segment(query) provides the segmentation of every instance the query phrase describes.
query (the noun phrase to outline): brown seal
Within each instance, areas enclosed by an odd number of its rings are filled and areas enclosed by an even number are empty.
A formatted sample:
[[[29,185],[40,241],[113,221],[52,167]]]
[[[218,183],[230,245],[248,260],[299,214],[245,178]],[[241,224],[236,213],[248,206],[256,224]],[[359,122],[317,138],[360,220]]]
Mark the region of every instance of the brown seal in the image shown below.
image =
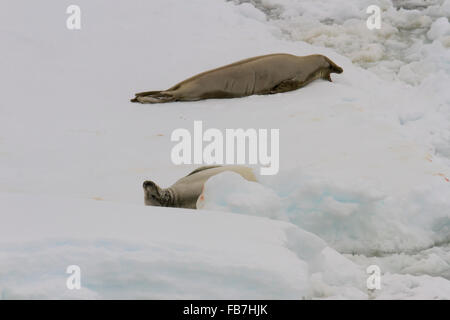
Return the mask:
[[[132,102],[149,103],[159,103],[177,101],[193,101],[212,98],[231,98],[258,95],[281,93],[295,90],[306,85],[316,79],[322,78],[331,81],[330,73],[342,73],[343,69],[337,65],[324,55],[297,56],[289,54],[271,54],[251,58],[240,61],[215,69],[201,73],[181,82],[166,90],[160,91],[152,91],[137,93]]]
[[[225,171],[231,171],[239,174],[245,179],[249,181],[256,181],[256,177],[251,168],[245,166],[235,165],[230,165],[226,166],[204,166],[197,169],[174,183],[171,187],[164,189],[159,187],[155,182],[147,180],[143,184],[145,204],[151,206],[158,206],[196,209],[196,204],[199,197],[202,193],[204,185],[209,178]]]

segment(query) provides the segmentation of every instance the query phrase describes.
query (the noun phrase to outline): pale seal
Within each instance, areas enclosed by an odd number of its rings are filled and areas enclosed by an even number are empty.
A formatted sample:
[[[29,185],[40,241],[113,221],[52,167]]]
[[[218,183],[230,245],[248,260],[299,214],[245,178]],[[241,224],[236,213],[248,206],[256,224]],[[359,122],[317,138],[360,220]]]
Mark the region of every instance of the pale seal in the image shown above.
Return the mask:
[[[168,188],[164,189],[159,187],[155,182],[147,180],[143,184],[145,205],[153,206],[174,207],[196,209],[197,200],[202,193],[205,182],[211,177],[225,171],[232,171],[239,174],[245,179],[251,181],[256,181],[256,177],[251,168],[237,165],[233,166],[206,166],[198,168],[186,176],[180,179]]]
[[[343,69],[337,65],[324,55],[297,56],[289,54],[271,54],[251,58],[240,61],[215,69],[201,73],[181,82],[166,90],[136,93],[132,102],[149,103],[158,103],[178,101],[193,101],[212,98],[232,98],[253,95],[259,95],[281,93],[295,90],[306,85],[312,81],[320,78],[331,81],[330,73],[342,73]]]

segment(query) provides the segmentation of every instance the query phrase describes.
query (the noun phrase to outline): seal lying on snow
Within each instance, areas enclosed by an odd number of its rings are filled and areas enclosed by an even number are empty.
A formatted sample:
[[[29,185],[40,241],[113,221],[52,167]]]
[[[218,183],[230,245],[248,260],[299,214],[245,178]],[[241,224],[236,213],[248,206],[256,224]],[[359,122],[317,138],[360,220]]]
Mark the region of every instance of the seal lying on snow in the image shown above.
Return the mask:
[[[183,81],[164,91],[153,91],[137,93],[132,102],[149,103],[159,103],[177,101],[193,101],[212,98],[229,98],[242,97],[256,94],[259,95],[280,93],[295,90],[304,86],[314,80],[321,78],[331,81],[330,73],[342,73],[343,69],[337,65],[324,55],[297,56],[289,54],[271,54],[251,58],[236,62],[219,68],[204,72]]]
[[[251,168],[243,166],[233,166],[204,166],[195,170],[186,176],[180,179],[170,187],[166,189],[162,189],[152,181],[145,181],[143,184],[145,204],[147,205],[154,206],[175,207],[196,209],[196,203],[198,198],[202,193],[205,182],[211,177],[225,171],[232,171],[237,173],[247,180],[252,181],[256,181],[256,178]]]

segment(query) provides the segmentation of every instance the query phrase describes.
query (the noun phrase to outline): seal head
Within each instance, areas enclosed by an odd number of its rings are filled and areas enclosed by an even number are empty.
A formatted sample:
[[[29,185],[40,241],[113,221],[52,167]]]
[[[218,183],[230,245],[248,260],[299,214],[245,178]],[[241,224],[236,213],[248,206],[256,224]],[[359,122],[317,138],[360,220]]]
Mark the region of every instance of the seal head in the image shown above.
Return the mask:
[[[328,68],[329,72],[327,77],[325,78],[331,82],[332,80],[331,81],[330,73],[335,73],[339,74],[343,72],[343,68],[342,68],[336,64],[331,60],[327,57],[325,56],[323,56],[328,64]]]
[[[166,207],[171,205],[172,196],[169,190],[160,188],[157,184],[150,180],[146,180],[143,184],[144,194],[144,199],[145,205],[154,206],[162,206]]]
[[[244,166],[227,166],[213,165],[211,166],[204,166],[196,169],[184,177],[178,180],[171,186],[167,188],[160,188],[155,182],[148,180],[144,181],[143,185],[144,193],[144,199],[145,205],[151,206],[172,207],[195,209],[197,208],[197,201],[200,195],[202,194],[205,183],[211,177],[226,171],[231,171],[241,175],[245,180],[257,182],[257,180],[251,168]]]

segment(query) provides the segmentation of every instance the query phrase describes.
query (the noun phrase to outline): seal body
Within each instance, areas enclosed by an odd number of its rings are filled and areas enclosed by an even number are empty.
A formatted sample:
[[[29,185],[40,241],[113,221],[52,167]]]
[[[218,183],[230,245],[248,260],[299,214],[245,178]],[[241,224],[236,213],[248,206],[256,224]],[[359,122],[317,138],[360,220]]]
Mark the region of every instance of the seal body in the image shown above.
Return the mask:
[[[172,186],[166,189],[162,189],[152,181],[146,181],[143,183],[145,204],[152,206],[160,206],[186,208],[196,209],[197,200],[202,193],[204,185],[209,178],[225,171],[231,171],[239,174],[248,181],[257,181],[252,169],[248,167],[239,165],[233,166],[229,166],[207,166],[201,167],[175,182]]]
[[[275,94],[295,90],[304,86],[316,79],[322,78],[331,81],[330,73],[342,73],[343,69],[337,65],[324,55],[297,56],[289,54],[271,54],[251,58],[236,62],[219,68],[204,72],[183,81],[164,91],[152,91],[137,93],[132,102],[149,103],[158,103],[176,101],[193,101],[212,98],[232,98],[252,95]]]

